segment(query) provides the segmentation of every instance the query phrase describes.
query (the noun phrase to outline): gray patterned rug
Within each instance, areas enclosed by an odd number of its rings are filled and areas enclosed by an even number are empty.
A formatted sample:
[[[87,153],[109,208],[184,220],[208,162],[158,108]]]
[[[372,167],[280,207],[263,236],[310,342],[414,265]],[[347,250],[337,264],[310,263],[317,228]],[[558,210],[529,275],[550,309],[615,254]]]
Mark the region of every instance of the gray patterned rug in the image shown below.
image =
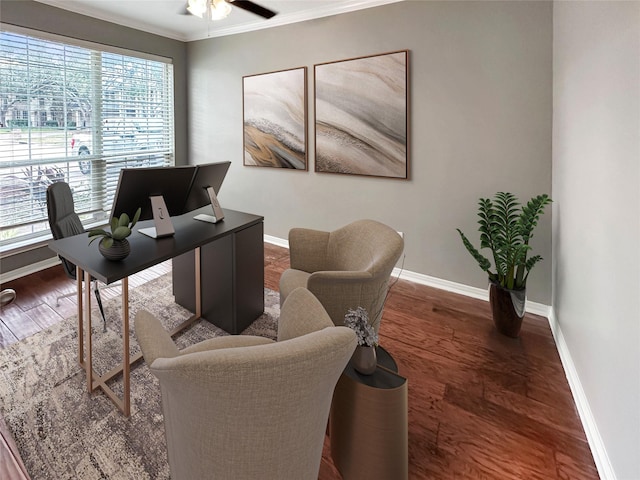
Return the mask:
[[[13,434],[27,469],[33,480],[94,479],[170,479],[166,453],[163,419],[161,411],[159,385],[143,361],[138,362],[131,370],[131,416],[126,419],[100,390],[87,394],[84,372],[77,363],[77,331],[75,316],[48,329],[0,351],[0,411]],[[130,291],[130,319],[134,318],[136,311],[143,308],[160,318],[168,329],[188,318],[191,313],[174,303],[170,273]],[[98,315],[92,315],[94,369],[99,372],[107,371],[121,360],[121,302],[119,297],[104,302],[109,331],[102,333],[102,322]],[[265,290],[265,313],[242,333],[276,338],[279,308],[277,292]],[[175,339],[180,348],[214,336],[227,335],[224,331],[201,319]],[[139,352],[131,320],[131,353]],[[119,394],[121,383],[117,377],[110,385]]]

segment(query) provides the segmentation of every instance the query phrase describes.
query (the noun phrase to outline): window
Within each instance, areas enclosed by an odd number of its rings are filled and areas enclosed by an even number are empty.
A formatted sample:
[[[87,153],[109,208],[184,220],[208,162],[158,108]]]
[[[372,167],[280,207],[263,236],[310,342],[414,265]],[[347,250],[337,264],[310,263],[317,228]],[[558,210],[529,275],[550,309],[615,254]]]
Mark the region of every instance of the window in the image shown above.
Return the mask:
[[[174,165],[173,94],[173,69],[166,59],[152,58],[143,54],[101,49],[94,45],[65,43],[57,38],[40,38],[21,32],[5,31],[0,31],[0,250],[8,250],[23,244],[50,237],[46,206],[46,187],[53,182],[67,181],[73,191],[76,210],[86,226],[107,223],[121,167],[136,168]]]

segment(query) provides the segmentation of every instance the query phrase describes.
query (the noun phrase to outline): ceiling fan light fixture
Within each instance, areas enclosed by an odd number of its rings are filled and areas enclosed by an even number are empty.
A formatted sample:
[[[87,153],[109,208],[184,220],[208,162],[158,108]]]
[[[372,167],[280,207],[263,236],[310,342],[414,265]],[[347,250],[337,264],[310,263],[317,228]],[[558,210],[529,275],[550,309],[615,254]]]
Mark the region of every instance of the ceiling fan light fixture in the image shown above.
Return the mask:
[[[205,18],[213,20],[220,20],[225,18],[231,13],[232,5],[246,11],[250,12],[266,19],[269,19],[276,15],[277,13],[259,5],[250,0],[187,0],[187,11],[192,14],[201,18]]]
[[[213,20],[219,20],[225,18],[230,14],[231,10],[231,5],[224,0],[211,0],[210,7],[210,18]]]
[[[188,0],[188,4],[187,9],[190,13],[203,19],[206,13],[207,9],[207,0]]]
[[[210,17],[211,15],[211,20],[221,20],[227,17],[231,12],[231,6],[224,0],[211,0],[211,5],[209,13]]]

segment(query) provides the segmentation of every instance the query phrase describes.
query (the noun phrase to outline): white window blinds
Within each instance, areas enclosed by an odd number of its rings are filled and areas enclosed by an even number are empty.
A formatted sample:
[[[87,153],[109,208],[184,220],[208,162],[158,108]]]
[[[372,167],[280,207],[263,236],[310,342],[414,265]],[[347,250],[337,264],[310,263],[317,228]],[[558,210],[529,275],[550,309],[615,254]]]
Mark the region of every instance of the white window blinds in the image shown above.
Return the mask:
[[[136,168],[174,165],[173,69],[170,63],[91,47],[74,45],[55,40],[2,30],[0,34],[0,249],[4,251],[27,241],[49,236],[46,207],[46,188],[51,182],[64,181],[69,183],[73,192],[75,207],[85,225],[104,223],[109,214],[121,167]]]

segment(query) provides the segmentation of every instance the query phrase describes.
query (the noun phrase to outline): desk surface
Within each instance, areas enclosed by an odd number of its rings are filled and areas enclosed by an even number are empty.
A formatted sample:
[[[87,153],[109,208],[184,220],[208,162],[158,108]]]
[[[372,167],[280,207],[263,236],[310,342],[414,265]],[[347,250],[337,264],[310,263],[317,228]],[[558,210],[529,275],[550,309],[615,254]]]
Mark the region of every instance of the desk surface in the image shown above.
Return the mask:
[[[109,261],[102,256],[98,249],[98,239],[90,245],[87,233],[52,241],[48,244],[50,249],[78,266],[105,284],[110,284],[164,261],[185,253],[210,242],[263,221],[263,217],[227,209],[225,209],[225,219],[215,224],[196,220],[192,217],[199,213],[209,213],[210,208],[204,208],[176,217],[171,217],[176,232],[173,236],[154,239],[139,233],[138,229],[153,226],[153,221],[145,221],[137,223],[133,233],[127,239],[131,246],[131,253],[126,259],[118,261]]]

